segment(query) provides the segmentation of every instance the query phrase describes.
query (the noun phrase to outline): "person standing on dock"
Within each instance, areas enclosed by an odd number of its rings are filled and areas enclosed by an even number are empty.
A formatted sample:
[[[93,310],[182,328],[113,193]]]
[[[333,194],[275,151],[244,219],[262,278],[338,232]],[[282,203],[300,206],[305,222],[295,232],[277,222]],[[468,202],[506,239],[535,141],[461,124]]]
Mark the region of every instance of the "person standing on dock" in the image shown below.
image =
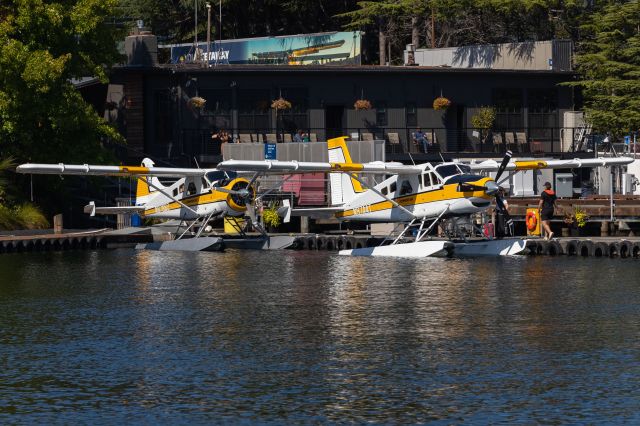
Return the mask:
[[[545,233],[545,240],[551,240],[554,234],[550,228],[550,222],[554,215],[555,203],[557,198],[555,192],[551,188],[551,182],[545,182],[545,188],[542,193],[539,203],[540,215],[542,226]]]

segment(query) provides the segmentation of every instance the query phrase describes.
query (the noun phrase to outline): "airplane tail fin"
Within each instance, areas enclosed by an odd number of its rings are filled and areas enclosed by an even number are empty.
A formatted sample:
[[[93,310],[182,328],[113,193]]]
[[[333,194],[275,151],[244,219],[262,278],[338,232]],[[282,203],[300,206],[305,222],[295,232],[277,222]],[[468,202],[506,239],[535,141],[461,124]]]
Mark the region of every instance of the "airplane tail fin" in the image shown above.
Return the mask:
[[[153,176],[139,176],[137,181],[136,196],[136,206],[144,205],[148,203],[150,199],[158,193],[158,188],[164,188],[157,177]],[[150,158],[145,158],[142,162],[143,167],[151,168],[154,166],[154,162]]]
[[[351,201],[360,193],[365,191],[359,181],[355,179],[347,173],[330,173],[331,201],[331,205],[340,205],[345,204]],[[350,164],[352,161],[346,142],[347,137],[345,136],[328,140],[328,158],[330,163],[345,163]]]

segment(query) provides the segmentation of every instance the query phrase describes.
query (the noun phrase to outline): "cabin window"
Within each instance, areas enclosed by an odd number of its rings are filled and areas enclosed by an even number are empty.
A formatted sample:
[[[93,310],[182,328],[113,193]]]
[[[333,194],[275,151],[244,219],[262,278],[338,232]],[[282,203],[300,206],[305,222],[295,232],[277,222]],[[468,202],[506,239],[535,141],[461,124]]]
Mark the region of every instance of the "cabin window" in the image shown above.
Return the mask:
[[[426,173],[422,175],[423,179],[423,187],[428,187],[432,186],[431,179],[431,173]]]
[[[413,191],[411,183],[408,181],[406,180],[402,182],[401,187],[400,195],[402,195],[411,194]]]
[[[443,165],[436,167],[436,170],[441,177],[444,178],[455,175],[461,174],[461,172],[457,165],[451,164],[446,164],[448,165]]]
[[[179,187],[179,188],[178,192],[180,193],[184,193],[184,184],[181,184]]]
[[[174,188],[173,192],[173,196],[176,197],[178,194],[178,188]]]
[[[194,182],[190,182],[188,185],[187,194],[188,196],[193,195],[196,193],[196,187]]]
[[[389,191],[391,194],[395,193],[397,188],[396,182],[392,182],[394,183],[391,183]]]
[[[430,174],[432,182],[432,185],[440,185],[441,183],[440,179],[432,172]]]
[[[386,187],[384,187],[381,189],[381,193],[386,196],[388,193],[388,187],[384,186]]]
[[[210,182],[215,182],[224,179],[226,176],[225,172],[221,171],[211,171],[213,172],[208,172],[206,175]]]

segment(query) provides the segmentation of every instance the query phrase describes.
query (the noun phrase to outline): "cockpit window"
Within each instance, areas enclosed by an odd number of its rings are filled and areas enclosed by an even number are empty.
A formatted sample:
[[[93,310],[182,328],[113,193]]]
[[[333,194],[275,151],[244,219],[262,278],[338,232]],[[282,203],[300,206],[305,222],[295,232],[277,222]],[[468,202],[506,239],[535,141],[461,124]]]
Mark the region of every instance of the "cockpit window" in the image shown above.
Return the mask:
[[[456,165],[454,164],[447,164],[441,165],[435,168],[436,172],[443,178],[455,175],[463,174],[467,174],[471,172],[471,170],[469,166],[461,164]]]
[[[409,194],[413,192],[412,186],[409,181],[406,180],[402,182],[401,186],[400,195],[402,195]]]

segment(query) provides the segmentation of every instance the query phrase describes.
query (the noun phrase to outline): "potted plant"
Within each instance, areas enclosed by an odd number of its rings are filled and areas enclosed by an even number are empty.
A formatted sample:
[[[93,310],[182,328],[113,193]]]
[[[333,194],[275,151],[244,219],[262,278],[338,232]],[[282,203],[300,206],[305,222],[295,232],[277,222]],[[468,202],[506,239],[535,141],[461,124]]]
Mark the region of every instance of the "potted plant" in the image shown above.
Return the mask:
[[[433,100],[433,109],[435,110],[439,110],[446,111],[449,106],[450,106],[452,102],[447,98],[441,95]]]
[[[486,139],[489,135],[489,130],[493,127],[496,117],[496,111],[494,108],[485,106],[480,108],[471,118],[471,123],[474,128],[478,130],[480,134],[480,139],[481,143],[487,143]]]
[[[365,99],[360,99],[355,101],[354,105],[354,109],[357,110],[370,110],[372,107],[371,102]]]
[[[584,234],[585,228],[589,218],[588,214],[584,210],[578,206],[575,206],[572,213],[566,213],[563,220],[565,224],[569,227],[571,236],[580,236]]]
[[[189,103],[193,108],[200,109],[204,108],[206,101],[203,97],[196,96],[189,99]]]
[[[278,213],[276,205],[271,205],[271,206],[263,210],[262,215],[263,222],[268,228],[271,233],[276,227],[280,225],[281,219]]]
[[[285,99],[281,96],[277,99],[271,102],[271,108],[276,110],[276,112],[279,110],[286,110],[291,109],[292,105],[291,102]]]

